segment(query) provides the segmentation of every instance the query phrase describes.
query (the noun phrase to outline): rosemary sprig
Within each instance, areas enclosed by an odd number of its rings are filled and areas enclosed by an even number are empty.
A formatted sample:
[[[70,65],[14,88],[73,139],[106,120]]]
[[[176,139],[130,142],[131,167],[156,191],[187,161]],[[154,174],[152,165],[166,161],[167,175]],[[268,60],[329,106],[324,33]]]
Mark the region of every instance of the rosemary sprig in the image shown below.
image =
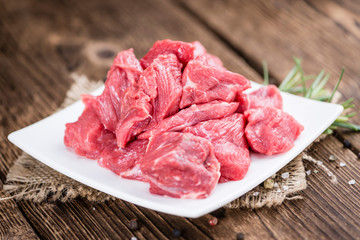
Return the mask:
[[[263,61],[263,67],[264,81],[264,85],[269,85],[269,76],[267,62],[265,61]]]
[[[302,85],[302,91],[304,96],[305,96],[307,91],[306,86],[305,77],[304,79],[304,74],[303,70],[301,66],[301,60],[298,58],[293,57],[293,59],[297,67],[300,74],[300,77]]]
[[[326,84],[330,77],[330,73],[325,73],[324,69],[321,70],[319,74],[315,76],[311,75],[305,75],[303,69],[301,65],[301,59],[293,57],[295,65],[284,79],[279,86],[279,90],[290,93],[299,95],[300,94],[307,98],[327,102],[331,102],[338,88],[343,76],[345,70],[343,66],[339,79],[332,92],[325,88]],[[347,122],[356,115],[356,112],[352,112],[350,113],[344,113],[336,119],[332,125],[327,129],[325,130],[324,134],[330,134],[334,132],[332,131],[338,128],[338,127],[345,128],[355,131],[360,131],[360,125]],[[356,107],[353,103],[353,97],[340,104],[346,109],[352,109]],[[266,86],[269,82],[268,74],[268,70],[266,62],[263,62],[264,78],[264,82]],[[312,81],[310,85],[306,82]]]
[[[338,88],[343,76],[345,70],[343,66],[342,69],[342,71],[340,75],[339,79],[334,89],[333,90],[331,95],[329,99],[328,98],[328,102],[332,102],[331,101],[334,95]]]

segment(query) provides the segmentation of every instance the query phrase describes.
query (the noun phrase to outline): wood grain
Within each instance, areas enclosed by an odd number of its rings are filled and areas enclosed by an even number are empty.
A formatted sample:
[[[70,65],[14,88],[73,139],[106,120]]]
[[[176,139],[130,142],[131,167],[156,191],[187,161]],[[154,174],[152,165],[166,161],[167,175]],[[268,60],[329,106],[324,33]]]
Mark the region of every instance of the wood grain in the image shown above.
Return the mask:
[[[9,199],[9,200],[0,201],[0,239],[39,239],[37,235],[31,226],[24,217],[16,204],[14,200]],[[0,191],[0,198],[11,197],[7,195],[2,191]],[[0,181],[0,186],[2,190],[2,184]]]
[[[343,8],[338,4],[331,1],[310,1],[311,5],[304,1],[238,1],[234,0],[220,1],[201,0],[197,1],[183,0],[183,8],[195,15],[214,32],[220,35],[250,62],[255,68],[260,69],[263,59],[268,62],[270,75],[278,82],[282,80],[294,65],[291,57],[296,56],[303,59],[303,65],[305,73],[318,74],[322,68],[331,73],[331,78],[329,82],[330,89],[334,87],[343,65],[346,69],[344,77],[339,89],[346,99],[353,97],[357,113],[360,109],[360,73],[358,61],[353,61],[360,55],[360,41],[358,37],[360,30],[355,23],[358,19],[358,15]],[[353,145],[360,150],[360,134],[352,134]],[[360,124],[360,115],[351,120]],[[318,7],[314,9],[313,4]]]

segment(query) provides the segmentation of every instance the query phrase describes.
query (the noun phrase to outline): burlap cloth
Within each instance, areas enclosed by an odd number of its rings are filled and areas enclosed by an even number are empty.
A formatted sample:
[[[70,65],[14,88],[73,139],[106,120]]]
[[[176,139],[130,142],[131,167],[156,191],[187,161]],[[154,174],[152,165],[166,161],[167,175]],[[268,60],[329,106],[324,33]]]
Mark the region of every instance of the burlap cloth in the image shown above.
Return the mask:
[[[15,162],[10,169],[5,183],[3,189],[12,196],[7,198],[13,198],[17,200],[30,200],[36,202],[41,202],[51,200],[55,200],[65,202],[80,196],[90,201],[98,201],[100,202],[115,198],[114,197],[94,189],[76,181],[62,174],[47,166],[25,153],[23,153]],[[283,168],[271,178],[276,185],[272,188],[266,188],[261,184],[241,197],[224,206],[230,208],[259,208],[265,206],[269,207],[279,205],[285,200],[299,199],[302,196],[294,194],[306,188],[306,175],[302,159],[310,158],[304,153],[302,153]],[[76,74],[71,74],[72,78],[74,79],[74,83],[69,90],[62,106],[64,107],[79,99],[81,94],[90,92],[99,87],[103,83],[90,81],[84,76],[80,76]]]

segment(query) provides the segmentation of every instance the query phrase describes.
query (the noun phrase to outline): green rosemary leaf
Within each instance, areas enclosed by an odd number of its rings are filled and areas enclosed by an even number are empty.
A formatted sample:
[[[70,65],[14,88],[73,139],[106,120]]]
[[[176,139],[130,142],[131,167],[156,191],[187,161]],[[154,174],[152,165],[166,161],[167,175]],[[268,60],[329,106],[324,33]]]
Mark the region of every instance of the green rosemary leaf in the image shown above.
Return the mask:
[[[303,90],[303,92],[302,90],[304,96],[305,96],[307,89],[306,90],[306,85],[305,81],[304,74],[301,64],[301,60],[299,58],[293,57],[293,59],[299,71],[302,84]]]
[[[288,92],[294,94],[302,93],[302,87],[292,87],[294,88],[287,89],[286,92]]]
[[[347,100],[344,102],[340,104],[344,107],[345,107],[349,105],[353,102],[353,100],[355,99],[351,98]]]
[[[319,101],[328,101],[328,100],[330,97],[330,95],[326,95],[324,96],[315,97],[311,98]]]
[[[351,112],[353,113],[346,114],[345,117],[351,118],[356,116],[357,114],[357,112]]]
[[[348,105],[345,107],[343,108],[346,109],[351,108],[355,108],[355,104],[352,104]]]
[[[306,91],[306,93],[304,97],[307,98],[311,98],[311,97],[313,90],[311,87]]]
[[[288,83],[288,82],[294,78],[298,71],[297,66],[295,66],[288,74],[285,78],[281,83],[279,86],[279,89],[282,91],[284,91],[285,88],[284,88]]]
[[[332,102],[331,101],[334,95],[338,88],[343,76],[345,69],[346,68],[342,67],[342,70],[338,81],[335,87],[332,92],[331,96],[328,100],[328,102]]]
[[[360,125],[353,124],[349,123],[338,122],[334,122],[332,125],[344,128],[346,128],[356,131],[360,131]]]
[[[333,130],[329,128],[325,130],[324,133],[325,134],[332,134],[333,132]]]
[[[337,122],[346,122],[350,119],[348,117],[344,116],[340,116],[334,121]]]
[[[326,85],[326,84],[330,77],[330,74],[329,73],[327,74],[326,75],[315,88],[313,91],[313,95],[315,96],[319,95],[319,92],[323,90],[325,85]]]
[[[325,72],[323,68],[320,73],[317,75],[315,79],[311,85],[309,89],[306,93],[305,97],[310,98],[311,98],[313,90],[317,87],[321,80],[324,76]]]
[[[263,61],[263,67],[264,81],[264,85],[269,85],[269,76],[267,62],[265,61]]]

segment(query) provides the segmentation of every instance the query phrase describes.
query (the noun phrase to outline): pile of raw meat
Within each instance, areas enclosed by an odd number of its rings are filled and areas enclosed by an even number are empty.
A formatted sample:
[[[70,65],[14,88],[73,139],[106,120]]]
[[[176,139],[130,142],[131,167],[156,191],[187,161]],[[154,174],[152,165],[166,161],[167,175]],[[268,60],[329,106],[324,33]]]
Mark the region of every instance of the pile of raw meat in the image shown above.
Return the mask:
[[[251,162],[249,150],[268,155],[285,152],[292,148],[294,142],[304,128],[293,117],[282,111],[282,98],[277,88],[271,85],[259,89],[249,94],[242,93],[251,86],[249,81],[241,75],[229,71],[224,68],[220,59],[206,52],[205,48],[198,42],[189,43],[169,40],[163,40],[156,42],[146,55],[139,61],[135,56],[132,49],[120,52],[115,59],[108,73],[104,92],[99,96],[83,95],[82,99],[85,105],[85,110],[76,122],[66,124],[64,143],[79,155],[98,160],[98,164],[125,178],[149,182],[151,193],[178,198],[205,198],[210,195],[217,183],[240,180],[245,176]]]

